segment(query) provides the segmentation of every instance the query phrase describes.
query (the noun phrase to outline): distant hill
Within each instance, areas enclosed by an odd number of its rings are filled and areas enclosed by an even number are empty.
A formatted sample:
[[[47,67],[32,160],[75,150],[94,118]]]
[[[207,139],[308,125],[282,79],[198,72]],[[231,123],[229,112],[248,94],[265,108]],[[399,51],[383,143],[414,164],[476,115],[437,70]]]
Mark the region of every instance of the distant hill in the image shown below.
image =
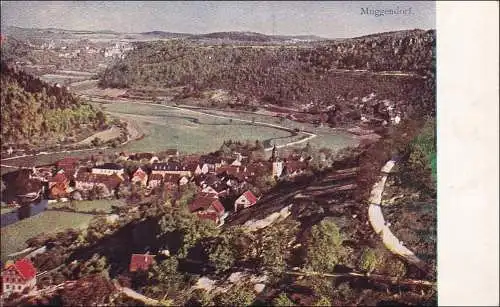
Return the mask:
[[[145,36],[150,38],[165,39],[174,39],[179,38],[194,41],[210,41],[212,40],[223,41],[267,43],[276,43],[288,41],[319,41],[328,39],[313,35],[268,35],[256,32],[240,31],[215,32],[203,34],[197,34],[173,32],[157,30],[137,33],[127,33],[108,30],[90,31],[92,30],[72,30],[56,28],[25,28],[13,26],[9,26],[4,29],[2,34],[18,38],[18,39],[37,38],[57,39],[59,35],[63,35],[67,38],[68,35],[77,37],[80,35],[113,35],[118,38],[125,35],[140,36]]]
[[[3,147],[9,143],[16,144],[25,143],[35,145],[42,145],[50,140],[78,134],[82,125],[98,128],[104,123],[105,118],[103,113],[95,110],[92,106],[74,96],[63,87],[50,85],[2,61],[1,68],[1,137]]]
[[[418,109],[428,113],[433,113],[434,104],[433,91],[435,63],[435,33],[423,31],[374,35],[365,39],[339,40],[330,40],[319,43],[309,42],[295,48],[276,48],[265,44],[273,39],[268,36],[257,33],[226,32],[206,34],[197,38],[253,41],[257,45],[263,45],[263,49],[249,47],[235,48],[233,44],[224,44],[219,48],[204,48],[189,39],[159,42],[147,42],[136,44],[136,48],[130,51],[124,59],[109,67],[100,75],[100,86],[105,87],[133,88],[155,87],[159,89],[182,86],[184,91],[179,97],[199,96],[205,90],[221,89],[241,95],[241,100],[234,103],[248,105],[253,99],[259,103],[291,107],[315,105],[319,111],[330,107],[333,119],[339,114],[351,114],[334,120],[339,123],[356,117],[357,111],[345,102],[355,98],[367,97],[373,93],[381,100],[406,101],[411,107],[408,114]],[[294,45],[290,43],[284,43],[277,46]],[[386,74],[369,72],[394,72]]]
[[[299,35],[295,36],[277,35],[268,35],[256,32],[240,31],[231,31],[229,32],[215,32],[204,34],[193,35],[189,36],[190,40],[208,39],[212,39],[234,41],[257,42],[283,42],[293,40],[305,40],[309,41],[322,40],[326,39],[317,36],[311,35]]]
[[[193,34],[183,33],[179,33],[160,31],[151,31],[147,32],[143,32],[139,33],[140,35],[151,36],[161,38],[180,38],[193,36]]]
[[[435,31],[433,30],[411,29],[413,30],[403,30],[393,31],[383,32],[365,35],[357,37],[349,38],[350,39],[370,39],[385,38],[389,37],[394,38],[400,38],[408,36],[415,35],[423,34],[426,32],[431,31]]]

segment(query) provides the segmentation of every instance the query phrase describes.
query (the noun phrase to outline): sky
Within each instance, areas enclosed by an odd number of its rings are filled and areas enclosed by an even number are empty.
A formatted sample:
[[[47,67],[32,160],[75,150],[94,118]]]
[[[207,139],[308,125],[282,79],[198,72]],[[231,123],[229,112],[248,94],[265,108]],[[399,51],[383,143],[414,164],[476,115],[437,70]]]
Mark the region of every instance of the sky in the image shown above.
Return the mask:
[[[381,32],[408,29],[435,29],[435,3],[428,1],[322,1],[199,1],[55,1],[1,1],[1,27],[12,26],[31,28],[59,28],[73,30],[107,30],[136,33],[156,30],[171,32],[198,33],[196,34],[224,31],[248,31],[280,35],[316,35],[328,38],[345,38]],[[377,17],[373,14],[362,14],[362,8],[373,10],[391,9],[396,10],[399,6],[401,10],[411,8],[411,14],[388,15]]]

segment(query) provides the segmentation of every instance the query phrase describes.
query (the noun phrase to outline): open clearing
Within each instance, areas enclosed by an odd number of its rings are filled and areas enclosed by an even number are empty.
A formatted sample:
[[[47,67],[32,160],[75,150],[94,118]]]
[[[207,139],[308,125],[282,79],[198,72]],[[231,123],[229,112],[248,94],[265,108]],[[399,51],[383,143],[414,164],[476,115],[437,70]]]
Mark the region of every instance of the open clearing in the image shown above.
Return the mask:
[[[284,129],[269,127],[236,120],[222,118],[216,118],[208,115],[198,114],[182,110],[165,108],[159,105],[149,105],[120,102],[101,106],[112,115],[127,120],[133,120],[142,127],[146,135],[143,139],[126,144],[124,149],[131,151],[157,151],[169,148],[175,148],[184,153],[206,152],[216,150],[220,147],[224,140],[254,141],[259,140],[265,143],[275,143],[279,145],[299,140],[302,136]]]
[[[94,215],[88,214],[50,211],[46,211],[39,214],[2,228],[1,231],[1,258],[2,262],[6,260],[8,255],[26,248],[25,241],[43,232],[48,233],[54,233],[69,228],[77,228],[86,227]]]

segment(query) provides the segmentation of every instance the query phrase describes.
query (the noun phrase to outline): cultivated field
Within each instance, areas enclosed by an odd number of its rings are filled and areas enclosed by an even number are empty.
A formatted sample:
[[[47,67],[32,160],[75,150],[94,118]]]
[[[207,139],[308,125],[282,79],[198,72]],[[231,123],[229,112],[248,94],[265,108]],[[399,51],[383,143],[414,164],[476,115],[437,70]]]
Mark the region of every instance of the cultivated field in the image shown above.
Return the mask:
[[[334,129],[327,127],[316,127],[312,124],[293,121],[285,118],[281,119],[277,117],[260,113],[242,112],[236,112],[213,110],[203,110],[201,111],[216,115],[220,115],[238,118],[246,120],[251,120],[255,119],[255,121],[278,125],[291,129],[298,129],[314,133],[318,136],[310,140],[310,144],[315,147],[320,148],[325,147],[333,150],[337,150],[348,146],[352,146],[358,143],[357,139],[351,134],[338,129]],[[277,141],[276,145],[281,145]],[[305,144],[301,144],[303,147]]]
[[[4,262],[9,254],[25,249],[27,247],[25,241],[41,233],[54,233],[69,228],[75,228],[86,227],[94,215],[88,214],[50,211],[46,211],[39,214],[2,228],[1,231],[1,260]]]

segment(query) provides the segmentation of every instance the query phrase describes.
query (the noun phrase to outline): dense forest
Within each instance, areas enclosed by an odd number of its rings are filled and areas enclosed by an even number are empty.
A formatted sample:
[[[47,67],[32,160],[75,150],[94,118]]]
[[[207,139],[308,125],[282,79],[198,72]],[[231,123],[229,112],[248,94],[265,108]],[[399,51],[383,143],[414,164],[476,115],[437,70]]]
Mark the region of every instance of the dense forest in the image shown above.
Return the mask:
[[[48,84],[35,77],[8,65],[2,62],[1,69],[1,119],[2,123],[1,130],[1,137],[4,145],[10,143],[27,143],[32,144],[63,135],[75,135],[82,126],[98,129],[105,123],[106,119],[104,114],[71,94],[66,88]]]
[[[291,45],[275,46],[257,46],[237,47],[225,45],[213,46],[199,46],[180,39],[166,42],[141,42],[122,60],[107,69],[101,76],[100,85],[104,87],[117,87],[126,88],[149,87],[163,88],[175,86],[185,86],[187,94],[195,94],[201,90],[210,89],[224,89],[236,93],[245,94],[243,99],[254,98],[264,102],[285,106],[303,105],[312,103],[321,109],[333,105],[341,107],[348,101],[375,93],[378,99],[389,99],[395,102],[403,101],[428,113],[434,112],[435,31],[426,31],[417,30],[389,33],[346,40],[313,43],[308,47],[299,47]],[[402,71],[412,73],[419,76],[403,76],[369,73],[381,71]],[[365,72],[345,73],[340,69],[361,70]]]

